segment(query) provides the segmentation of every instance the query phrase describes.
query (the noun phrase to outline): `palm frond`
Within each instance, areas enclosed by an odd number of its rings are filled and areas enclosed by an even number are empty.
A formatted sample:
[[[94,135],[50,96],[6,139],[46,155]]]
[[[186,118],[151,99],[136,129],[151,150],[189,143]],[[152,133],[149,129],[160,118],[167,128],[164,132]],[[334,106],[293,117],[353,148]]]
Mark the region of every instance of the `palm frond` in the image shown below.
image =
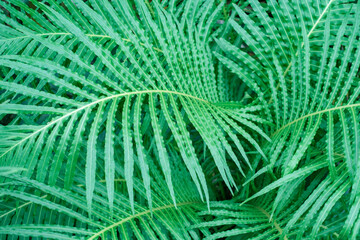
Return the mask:
[[[286,39],[299,39],[299,42],[291,41],[285,47],[297,49],[296,51],[283,51],[289,54],[290,61],[286,62],[281,50],[283,46],[277,46],[275,31],[271,41],[265,40],[264,36],[272,31],[273,27],[267,27],[268,21],[260,20],[264,30],[257,26],[243,10],[234,6],[248,31],[238,23],[232,22],[235,31],[240,34],[253,52],[254,58],[245,51],[222,39],[218,41],[219,46],[225,51],[226,57],[217,54],[218,59],[242,79],[247,86],[268,104],[271,110],[274,127],[268,131],[272,141],[261,146],[268,155],[269,162],[246,182],[248,183],[266,172],[275,180],[244,201],[248,202],[257,197],[262,196],[279,187],[276,202],[272,207],[271,214],[278,210],[278,201],[284,198],[284,193],[294,188],[293,184],[296,179],[302,182],[321,168],[328,167],[331,177],[326,181],[334,181],[333,185],[314,206],[309,212],[303,225],[300,229],[297,239],[301,239],[314,217],[316,220],[313,229],[308,236],[312,239],[318,236],[320,226],[334,209],[341,198],[346,198],[346,209],[355,209],[356,213],[346,214],[342,217],[344,225],[341,236],[355,236],[357,231],[355,227],[352,234],[350,224],[355,225],[354,216],[359,214],[355,200],[358,193],[358,181],[354,181],[358,165],[359,109],[357,85],[359,65],[359,34],[360,4],[356,3],[330,1],[325,5],[317,10],[320,15],[316,18],[305,10],[314,11],[308,3],[287,4],[285,10],[290,6],[298,20],[290,22],[299,30],[279,32]],[[268,14],[258,6],[253,6],[254,11],[259,18]],[[326,155],[320,158],[313,154],[313,148]],[[269,1],[268,6],[277,14],[274,1]],[[287,230],[296,225],[297,219],[288,223]],[[344,18],[340,20],[336,18],[342,10]],[[304,206],[308,210],[310,202],[305,202]],[[273,49],[270,49],[269,41],[273,43]],[[350,189],[352,194],[346,194]],[[250,33],[254,36],[252,41]]]
[[[360,145],[359,119],[360,77],[360,2],[347,0],[303,1],[271,0],[211,1],[199,0],[127,0],[60,0],[13,0],[0,2],[0,220],[0,235],[8,239],[268,239],[358,239],[360,228]]]
[[[210,28],[217,13],[222,5],[216,6],[211,2],[199,2],[195,7],[189,3],[185,5],[182,19],[176,18],[155,1],[151,6],[136,0],[136,13],[128,3],[121,1],[117,2],[99,1],[88,3],[81,1],[64,1],[61,5],[54,1],[40,2],[34,1],[35,10],[20,1],[2,4],[12,17],[2,16],[2,30],[12,33],[1,39],[3,46],[16,45],[16,48],[3,47],[0,58],[4,80],[0,83],[3,93],[2,118],[14,114],[17,115],[1,128],[8,137],[1,140],[1,161],[3,166],[22,166],[28,169],[25,175],[50,185],[58,185],[60,176],[64,176],[64,187],[70,190],[77,171],[85,166],[84,174],[88,209],[91,213],[98,170],[104,171],[110,210],[114,206],[114,155],[123,156],[124,174],[133,211],[134,197],[133,187],[134,168],[139,167],[146,188],[148,201],[151,207],[149,167],[148,158],[156,156],[175,205],[176,204],[167,142],[174,136],[176,144],[202,199],[209,201],[206,179],[199,161],[199,154],[193,147],[193,139],[200,137],[209,148],[218,169],[227,186],[231,189],[236,186],[227,163],[228,156],[223,153],[222,147],[242,172],[245,166],[238,158],[237,151],[247,160],[243,146],[234,133],[238,130],[246,138],[251,135],[240,124],[247,125],[253,120],[230,116],[224,107],[214,105],[219,99],[210,53],[207,45],[209,32],[199,30]],[[250,138],[250,142],[257,150],[262,151],[254,139]],[[17,9],[23,7],[32,18]],[[103,159],[103,166],[99,166],[98,158]],[[201,6],[202,12],[196,12],[196,6]],[[189,132],[189,123],[196,131]],[[18,134],[19,128],[24,129],[22,135]],[[235,149],[229,142],[236,141]],[[222,142],[223,146],[216,144],[218,140]]]

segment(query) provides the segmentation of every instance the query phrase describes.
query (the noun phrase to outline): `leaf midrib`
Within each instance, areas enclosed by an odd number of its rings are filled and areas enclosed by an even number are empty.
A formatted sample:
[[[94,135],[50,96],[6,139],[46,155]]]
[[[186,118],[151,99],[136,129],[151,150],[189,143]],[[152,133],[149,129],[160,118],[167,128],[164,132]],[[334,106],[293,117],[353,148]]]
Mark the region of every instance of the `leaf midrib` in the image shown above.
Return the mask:
[[[320,15],[315,23],[307,35],[308,39],[314,31],[317,26],[327,11],[330,6],[335,0],[331,0],[327,5],[323,11]],[[285,71],[283,75],[284,75],[284,77],[286,76],[291,67],[292,63],[292,61],[291,61]],[[304,42],[302,42],[300,49],[304,46]],[[299,49],[296,53],[296,57],[299,53]]]
[[[360,107],[360,103],[355,103],[357,104],[353,104],[342,106],[340,106],[323,110],[311,113],[294,120],[292,122],[288,123],[275,131],[272,135],[273,136],[277,134],[279,132],[291,125],[299,121],[315,115],[317,115],[328,112],[335,111],[342,109],[352,108],[359,107]]]
[[[327,5],[316,21],[311,29],[307,35],[308,39],[314,31],[317,26],[318,25],[325,14],[330,6],[335,0],[331,0]],[[290,61],[290,62],[285,70],[283,74],[284,79],[285,77],[289,71],[292,65],[292,61]],[[297,50],[295,56],[298,56],[299,52],[304,45],[304,40],[301,45],[300,49]],[[276,89],[277,90],[279,89],[280,85],[280,83],[278,83]],[[272,101],[272,96],[268,102],[270,104]]]
[[[30,201],[27,202],[25,202],[25,203],[10,210],[1,215],[0,214],[0,219],[6,216],[15,211],[17,211],[22,208],[28,205],[34,203]],[[125,182],[125,179],[117,178],[119,179],[114,179],[114,182]],[[104,179],[99,180],[100,183],[104,183],[107,181]],[[84,187],[86,185],[80,184],[76,185],[76,186],[80,187]],[[49,195],[47,194],[40,197],[41,198],[45,198]]]
[[[174,204],[168,204],[170,205],[160,206],[162,207],[153,208],[152,210],[148,210],[132,215],[117,222],[99,231],[89,238],[87,239],[90,240],[94,239],[97,237],[111,229],[116,227],[135,218],[136,218],[152,213],[150,212],[155,212],[170,208],[175,208]],[[200,204],[202,204],[202,202],[192,201],[193,202],[188,202],[178,203],[177,206],[178,207],[189,205]]]
[[[61,35],[65,36],[70,35],[74,36],[74,34],[66,32],[51,32],[53,33],[49,33],[33,34],[36,36],[52,36]],[[0,39],[0,43],[1,42],[11,41],[19,39],[32,38],[31,36],[27,35],[23,36],[15,37],[14,38]],[[84,34],[89,37],[100,38],[107,38],[112,39],[112,37],[107,35],[95,34]],[[125,38],[120,38],[124,41],[129,42],[133,42],[129,39]],[[163,52],[161,49],[154,47],[153,48],[153,49],[159,52]],[[140,43],[140,45],[145,46],[147,46],[143,43]]]
[[[70,112],[54,120],[47,124],[43,127],[35,131],[15,144],[2,154],[0,157],[1,158],[4,156],[13,149],[28,139],[34,136],[44,130],[50,127],[68,117],[87,108],[102,102],[104,102],[115,98],[122,97],[130,95],[144,94],[155,93],[159,93],[172,94],[186,97],[201,101],[205,103],[210,104],[210,102],[201,98],[191,95],[179,92],[172,91],[166,90],[142,90],[144,91],[139,91],[129,92],[118,94],[103,98],[85,105]]]
[[[273,219],[269,213],[263,208],[255,205],[250,205],[252,206],[263,214],[268,218],[270,222],[272,222],[275,228],[276,228],[280,235],[282,235],[283,231],[283,230],[280,226],[275,219]],[[287,236],[286,235],[282,238],[285,240],[288,240]]]

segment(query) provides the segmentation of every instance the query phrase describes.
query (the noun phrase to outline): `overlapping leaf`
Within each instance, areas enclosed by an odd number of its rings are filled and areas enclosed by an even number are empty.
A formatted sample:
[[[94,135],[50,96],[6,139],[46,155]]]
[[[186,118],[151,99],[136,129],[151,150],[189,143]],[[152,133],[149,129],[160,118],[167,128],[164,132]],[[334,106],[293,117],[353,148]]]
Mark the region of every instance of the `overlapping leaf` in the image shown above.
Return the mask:
[[[90,216],[93,210],[93,201],[96,197],[95,188],[100,176],[105,176],[109,210],[113,212],[115,199],[114,180],[117,176],[115,161],[125,168],[122,175],[125,179],[131,206],[135,213],[134,176],[142,177],[151,210],[151,189],[152,181],[149,174],[150,160],[162,170],[157,177],[164,178],[175,207],[176,201],[172,176],[174,171],[170,149],[177,148],[175,156],[180,156],[188,170],[202,200],[209,203],[209,194],[206,177],[199,159],[202,152],[194,147],[194,141],[203,141],[210,151],[213,160],[223,180],[231,191],[236,184],[229,166],[229,160],[233,161],[241,172],[250,165],[239,136],[247,139],[249,144],[261,152],[259,145],[249,132],[253,130],[266,137],[262,130],[256,126],[256,117],[245,109],[230,109],[217,103],[222,90],[217,86],[212,58],[208,45],[210,30],[222,5],[216,6],[214,1],[184,2],[181,17],[175,17],[171,10],[172,3],[165,4],[155,1],[150,5],[140,1],[135,1],[136,12],[130,2],[122,1],[50,1],[33,1],[28,4],[15,0],[10,3],[2,2],[2,7],[6,10],[1,15],[0,63],[2,77],[1,86],[1,118],[5,124],[0,127],[4,136],[0,142],[1,166],[21,166],[27,169],[25,175],[52,186],[59,184],[69,190],[73,189],[75,177],[81,175],[85,180],[87,205]]]

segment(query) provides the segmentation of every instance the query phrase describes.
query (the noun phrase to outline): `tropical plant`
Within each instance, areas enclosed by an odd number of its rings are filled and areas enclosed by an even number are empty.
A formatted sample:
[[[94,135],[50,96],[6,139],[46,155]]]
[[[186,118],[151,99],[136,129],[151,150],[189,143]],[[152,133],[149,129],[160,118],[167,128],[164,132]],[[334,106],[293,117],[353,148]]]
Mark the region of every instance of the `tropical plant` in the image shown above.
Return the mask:
[[[349,0],[266,0],[220,1],[214,0],[155,0],[151,1],[129,0],[3,0],[1,4],[0,25],[0,193],[0,235],[2,239],[349,239],[360,239],[360,78],[360,2]]]

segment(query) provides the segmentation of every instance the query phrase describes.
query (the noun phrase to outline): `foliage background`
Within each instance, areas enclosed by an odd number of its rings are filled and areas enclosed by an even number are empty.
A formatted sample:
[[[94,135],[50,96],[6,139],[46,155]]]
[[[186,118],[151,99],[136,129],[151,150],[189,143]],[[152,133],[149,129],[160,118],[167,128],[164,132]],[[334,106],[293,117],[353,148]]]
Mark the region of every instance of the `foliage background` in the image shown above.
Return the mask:
[[[194,0],[181,1],[99,0],[37,0],[1,0],[0,29],[0,185],[0,236],[5,239],[359,239],[360,219],[360,139],[359,126],[360,2],[348,0],[267,0],[216,1]]]

